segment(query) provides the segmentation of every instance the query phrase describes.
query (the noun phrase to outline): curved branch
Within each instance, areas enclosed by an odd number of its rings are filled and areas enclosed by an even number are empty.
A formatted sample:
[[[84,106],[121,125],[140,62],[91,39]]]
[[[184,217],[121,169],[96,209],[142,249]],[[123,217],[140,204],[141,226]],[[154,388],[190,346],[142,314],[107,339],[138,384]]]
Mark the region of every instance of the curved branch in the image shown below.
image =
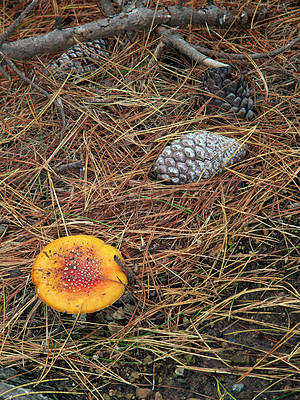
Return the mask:
[[[243,54],[229,53],[218,51],[210,50],[201,46],[199,46],[195,45],[194,47],[199,51],[208,56],[215,55],[216,57],[229,60],[229,59],[242,60],[249,60],[250,58],[255,59],[261,59],[270,57],[274,57],[283,52],[291,48],[300,42],[300,36],[298,36],[298,37],[292,40],[285,45],[271,51],[262,53]]]
[[[179,8],[175,6],[171,6],[163,9],[155,10],[149,9],[145,7],[139,7],[127,13],[123,12],[117,15],[99,20],[79,26],[60,30],[57,29],[51,32],[42,35],[3,44],[2,48],[2,52],[10,58],[17,60],[32,58],[36,56],[59,50],[64,50],[74,45],[78,41],[84,42],[88,40],[92,40],[111,37],[126,33],[148,30],[155,26],[164,24],[173,27],[180,25],[192,24],[196,26],[201,26],[205,25],[223,27],[227,28],[231,25],[234,19],[231,13],[213,5],[203,10],[197,10],[186,7]]]

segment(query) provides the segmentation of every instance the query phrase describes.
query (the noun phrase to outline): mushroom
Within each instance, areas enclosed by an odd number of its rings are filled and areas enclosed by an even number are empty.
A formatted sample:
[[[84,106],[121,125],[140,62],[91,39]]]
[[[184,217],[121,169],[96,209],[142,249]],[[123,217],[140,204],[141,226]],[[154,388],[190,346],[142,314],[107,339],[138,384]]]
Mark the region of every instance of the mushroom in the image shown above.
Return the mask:
[[[49,306],[59,311],[75,314],[91,313],[109,306],[113,303],[123,294],[125,286],[128,282],[127,277],[122,268],[122,257],[119,251],[115,248],[109,245],[104,244],[102,240],[93,236],[81,235],[75,235],[57,239],[47,245],[37,257],[33,265],[32,278],[33,282],[36,286],[36,291],[39,297]]]

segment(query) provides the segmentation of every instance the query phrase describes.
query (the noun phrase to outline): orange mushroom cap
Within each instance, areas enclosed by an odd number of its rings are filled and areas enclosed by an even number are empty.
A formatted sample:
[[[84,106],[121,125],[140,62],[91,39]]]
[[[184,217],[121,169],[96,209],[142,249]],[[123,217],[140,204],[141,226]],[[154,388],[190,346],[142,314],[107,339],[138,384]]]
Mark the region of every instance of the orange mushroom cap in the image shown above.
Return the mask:
[[[115,261],[115,257],[119,257],[121,261],[123,260],[119,251],[115,248],[109,245],[104,244],[102,240],[92,236],[82,235],[74,235],[65,237],[55,240],[46,246],[37,257],[33,265],[32,278],[33,282],[36,286],[36,291],[38,295],[46,304],[59,311],[70,313],[91,313],[107,307],[116,301],[123,293],[128,280],[120,265]]]

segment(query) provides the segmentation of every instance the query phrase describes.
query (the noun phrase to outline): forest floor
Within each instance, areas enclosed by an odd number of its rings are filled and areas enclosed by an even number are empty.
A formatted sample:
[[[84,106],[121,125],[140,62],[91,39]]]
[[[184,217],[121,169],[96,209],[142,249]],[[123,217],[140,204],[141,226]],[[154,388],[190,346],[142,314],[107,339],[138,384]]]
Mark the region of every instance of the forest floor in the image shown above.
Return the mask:
[[[206,67],[194,64],[174,50],[166,48],[161,60],[149,64],[160,40],[153,32],[109,39],[110,58],[87,79],[62,81],[39,76],[39,84],[50,93],[58,93],[66,114],[67,130],[60,141],[61,117],[56,107],[7,68],[11,81],[0,75],[0,141],[0,235],[1,322],[0,373],[1,381],[39,392],[52,399],[105,399],[206,400],[229,399],[258,400],[300,399],[300,189],[300,67],[299,44],[275,56],[241,61],[230,59],[234,74],[238,76],[247,68],[253,97],[257,99],[255,118],[249,122],[228,116],[220,120],[204,113],[198,100]],[[31,276],[32,263],[43,247],[58,237],[77,234],[93,235],[120,249],[128,267],[135,273],[136,281],[114,305],[104,310],[78,318],[52,310],[37,298]],[[151,175],[153,163],[166,144],[183,133],[202,129],[241,139],[251,146],[248,156],[240,163],[211,178],[184,185],[167,185],[157,181]],[[243,27],[235,26],[227,30],[190,26],[177,28],[188,42],[228,53],[246,54],[268,52],[286,44],[299,35],[300,9],[298,1],[271,1],[259,3],[268,9],[265,19]],[[104,17],[96,1],[71,2],[62,0],[58,7],[56,2],[42,2],[9,39],[15,40],[48,32],[55,28],[56,5],[63,18],[63,27],[74,26]],[[30,77],[58,55],[51,54],[29,61],[17,62],[17,67]],[[9,1],[0,12],[1,28],[6,28],[16,14],[24,9],[25,1]],[[255,8],[258,2],[220,1],[217,6],[238,11],[247,6]],[[195,1],[194,7],[204,7],[205,3]]]

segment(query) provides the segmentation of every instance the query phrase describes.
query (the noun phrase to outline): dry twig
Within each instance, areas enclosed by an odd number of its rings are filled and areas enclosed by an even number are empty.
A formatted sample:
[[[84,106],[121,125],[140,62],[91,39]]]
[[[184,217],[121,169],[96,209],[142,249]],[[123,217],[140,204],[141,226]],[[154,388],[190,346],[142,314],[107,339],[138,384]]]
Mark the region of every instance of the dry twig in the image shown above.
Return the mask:
[[[37,5],[38,4],[40,0],[33,0],[25,9],[16,19],[1,35],[0,38],[0,48],[13,32],[30,13]]]
[[[226,59],[242,60],[257,59],[271,58],[276,56],[291,48],[300,42],[300,36],[290,41],[285,45],[273,50],[268,52],[258,53],[242,54],[230,53],[218,51],[210,50],[202,46],[195,45],[195,48],[202,52],[208,56],[212,54],[213,54],[219,58]]]
[[[53,100],[51,95],[46,91],[30,79],[26,77],[24,73],[20,71],[12,61],[1,51],[1,47],[5,41],[12,33],[24,19],[25,17],[29,15],[31,11],[35,8],[39,1],[40,0],[33,0],[25,9],[13,23],[6,29],[0,37],[0,50],[1,64],[5,63],[25,82],[36,89],[40,93],[46,97],[55,104],[57,108],[61,115],[61,128],[59,134],[61,141],[65,131],[66,122],[65,115],[61,100],[57,98]],[[9,80],[10,78],[2,66],[1,67],[0,72]]]
[[[59,132],[60,141],[63,137],[65,132],[66,124],[66,120],[64,111],[63,106],[61,101],[58,97],[54,99],[53,98],[50,94],[30,79],[26,77],[24,73],[20,71],[12,61],[6,57],[5,56],[5,60],[8,66],[25,82],[30,86],[28,87],[33,87],[40,93],[49,99],[49,101],[54,103],[56,106],[61,116],[61,128]],[[0,51],[0,56],[4,58],[4,54]]]

